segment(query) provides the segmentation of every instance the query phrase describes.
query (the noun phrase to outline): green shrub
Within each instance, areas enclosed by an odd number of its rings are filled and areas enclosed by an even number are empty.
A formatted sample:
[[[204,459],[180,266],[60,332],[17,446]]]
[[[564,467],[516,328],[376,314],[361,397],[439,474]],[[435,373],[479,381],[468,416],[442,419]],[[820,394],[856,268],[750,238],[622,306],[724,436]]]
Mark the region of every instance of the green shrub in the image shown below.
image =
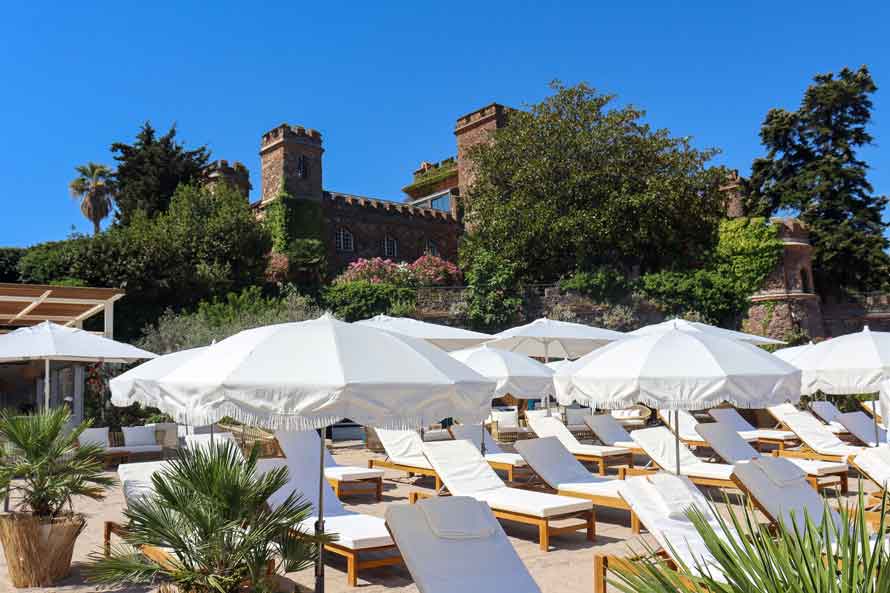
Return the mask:
[[[516,322],[519,318],[523,302],[520,293],[521,287],[517,276],[518,266],[505,260],[497,254],[486,250],[480,250],[475,253],[471,265],[466,273],[468,288],[465,313],[468,323],[476,329],[491,331],[500,330]]]
[[[0,248],[0,282],[19,282],[20,278],[18,267],[19,262],[26,252],[25,248],[9,247],[7,248]]]
[[[394,314],[394,310],[398,312],[404,312],[407,306],[416,302],[416,291],[412,288],[383,283],[374,283],[367,281],[353,281],[351,282],[340,282],[325,288],[322,293],[323,304],[338,317],[346,321],[354,321],[368,318],[378,314]]]
[[[569,278],[561,280],[559,285],[562,290],[576,292],[587,297],[596,302],[619,302],[627,298],[633,290],[633,283],[621,272],[611,267],[603,266],[587,271],[578,271]]]

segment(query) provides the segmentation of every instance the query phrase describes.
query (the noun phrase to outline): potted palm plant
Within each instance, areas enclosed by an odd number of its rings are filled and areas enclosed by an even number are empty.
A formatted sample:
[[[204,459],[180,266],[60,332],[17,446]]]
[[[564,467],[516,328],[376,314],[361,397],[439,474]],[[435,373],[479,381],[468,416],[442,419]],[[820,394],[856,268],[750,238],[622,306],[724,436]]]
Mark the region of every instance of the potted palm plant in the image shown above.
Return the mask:
[[[258,446],[245,459],[232,443],[222,443],[205,449],[182,450],[159,471],[153,474],[150,491],[128,502],[124,544],[110,549],[107,554],[95,553],[85,572],[90,580],[99,584],[116,586],[146,583],[161,584],[162,590],[195,593],[267,592],[276,590],[275,573],[302,570],[314,562],[319,544],[331,541],[330,537],[317,538],[300,527],[314,512],[299,492],[278,492],[289,483],[288,470],[283,466],[264,473],[257,472]],[[274,509],[266,503],[276,493]]]
[[[16,587],[42,587],[50,585],[69,574],[74,545],[86,522],[84,515],[74,512],[72,500],[79,496],[102,500],[107,489],[115,483],[112,477],[104,475],[101,460],[101,448],[97,446],[78,446],[78,438],[89,422],[69,430],[70,413],[63,407],[46,412],[22,416],[0,411],[0,491],[6,491],[15,505],[13,512],[0,514],[0,536],[12,584]]]

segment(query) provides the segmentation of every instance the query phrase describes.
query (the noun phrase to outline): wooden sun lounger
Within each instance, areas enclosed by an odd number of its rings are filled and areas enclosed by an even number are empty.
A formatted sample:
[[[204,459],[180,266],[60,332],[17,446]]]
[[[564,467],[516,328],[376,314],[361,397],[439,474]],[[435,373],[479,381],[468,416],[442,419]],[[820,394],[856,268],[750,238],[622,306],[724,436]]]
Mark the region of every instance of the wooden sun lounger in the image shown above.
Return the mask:
[[[382,468],[400,471],[405,473],[410,477],[417,475],[432,477],[435,481],[435,488],[438,492],[442,487],[442,483],[440,478],[434,470],[427,468],[397,463],[391,461],[388,459],[372,459],[368,461],[368,468]]]

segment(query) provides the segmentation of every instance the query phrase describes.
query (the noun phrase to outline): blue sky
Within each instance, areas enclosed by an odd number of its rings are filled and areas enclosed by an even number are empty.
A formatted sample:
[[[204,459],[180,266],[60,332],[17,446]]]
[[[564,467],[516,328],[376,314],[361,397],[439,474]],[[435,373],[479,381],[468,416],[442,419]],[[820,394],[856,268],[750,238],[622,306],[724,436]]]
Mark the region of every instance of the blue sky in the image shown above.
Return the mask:
[[[890,50],[890,2],[780,2],[539,3],[241,2],[70,3],[10,3],[0,23],[0,193],[7,212],[0,236],[0,245],[28,245],[91,229],[66,190],[75,165],[91,160],[113,165],[108,148],[113,141],[130,141],[145,119],[164,131],[174,121],[188,145],[208,144],[215,158],[243,161],[251,170],[255,195],[259,188],[258,140],[263,132],[283,122],[317,128],[325,135],[325,189],[396,199],[421,160],[437,161],[456,152],[452,128],[456,117],[495,100],[516,107],[545,97],[549,80],[583,81],[647,110],[650,123],[693,138],[699,147],[717,146],[724,152],[716,161],[747,172],[754,157],[763,153],[758,138],[759,125],[770,107],[796,108],[813,74],[867,63],[880,89],[874,98],[874,146],[863,152],[872,167],[870,178],[878,193],[890,194],[890,161],[883,145],[890,138]]]

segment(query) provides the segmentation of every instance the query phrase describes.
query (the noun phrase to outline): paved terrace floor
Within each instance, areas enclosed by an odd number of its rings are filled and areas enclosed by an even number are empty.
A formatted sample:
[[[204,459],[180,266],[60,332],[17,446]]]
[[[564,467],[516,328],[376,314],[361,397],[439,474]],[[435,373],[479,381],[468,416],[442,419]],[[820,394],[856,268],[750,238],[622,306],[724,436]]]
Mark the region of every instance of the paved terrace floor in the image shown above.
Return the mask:
[[[648,534],[636,536],[631,532],[627,513],[608,509],[597,509],[597,538],[595,542],[587,542],[582,532],[551,537],[551,551],[545,553],[539,550],[536,529],[513,523],[502,523],[513,545],[544,593],[593,593],[593,554],[599,552],[626,555],[632,549],[643,551],[643,541],[655,544]],[[5,558],[0,554],[0,591],[49,591],[61,593],[91,593],[97,591],[96,586],[86,582],[78,570],[87,562],[88,555],[101,549],[104,520],[122,520],[123,498],[119,487],[113,489],[104,501],[78,500],[75,509],[86,514],[88,523],[76,546],[72,573],[69,578],[50,589],[13,589],[7,578]],[[326,590],[330,593],[345,593],[418,592],[405,567],[388,567],[362,571],[357,589],[346,586],[345,562],[337,558],[328,563],[326,571]],[[349,509],[372,515],[383,516],[387,506],[393,504],[407,504],[409,492],[417,489],[433,493],[433,481],[426,478],[408,478],[402,473],[386,471],[383,502],[377,503],[371,495],[348,496],[344,502]],[[376,455],[354,442],[337,444],[333,451],[336,461],[343,465],[367,466],[367,460]],[[288,578],[300,585],[311,588],[313,581],[312,568],[300,572],[287,574]],[[111,590],[120,593],[153,593],[157,587],[133,587]],[[854,479],[850,483],[851,493],[856,491],[859,483]],[[710,494],[722,501],[721,492],[711,490]]]

